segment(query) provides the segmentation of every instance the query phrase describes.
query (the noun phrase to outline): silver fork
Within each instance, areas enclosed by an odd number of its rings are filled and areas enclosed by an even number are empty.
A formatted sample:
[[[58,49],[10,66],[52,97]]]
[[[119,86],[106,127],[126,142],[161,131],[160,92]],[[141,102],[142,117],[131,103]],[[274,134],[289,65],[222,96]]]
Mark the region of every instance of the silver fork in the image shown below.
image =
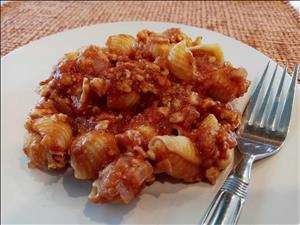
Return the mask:
[[[218,224],[236,224],[247,195],[248,187],[250,180],[251,170],[253,162],[273,155],[277,153],[281,147],[287,135],[293,104],[299,66],[295,65],[293,71],[292,78],[286,93],[283,87],[287,72],[287,65],[280,77],[277,73],[278,66],[277,64],[268,86],[266,80],[267,74],[270,63],[269,61],[248,103],[242,118],[242,123],[238,131],[238,136],[237,140],[242,159],[232,171],[215,197],[202,220],[201,224],[213,225]],[[276,94],[274,93],[275,79],[280,79]],[[265,87],[267,90],[263,91]]]

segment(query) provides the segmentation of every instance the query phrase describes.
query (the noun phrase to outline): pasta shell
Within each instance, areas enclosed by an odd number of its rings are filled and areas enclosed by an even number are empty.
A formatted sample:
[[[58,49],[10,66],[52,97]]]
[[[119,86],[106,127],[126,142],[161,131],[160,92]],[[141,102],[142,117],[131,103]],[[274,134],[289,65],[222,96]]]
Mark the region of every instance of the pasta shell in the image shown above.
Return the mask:
[[[89,99],[90,87],[90,83],[89,79],[85,77],[83,80],[82,87],[82,91],[79,101],[78,109],[83,110],[87,107]]]
[[[249,86],[250,82],[246,78],[247,74],[244,68],[237,68],[237,69],[227,65],[224,65],[210,74],[211,79],[207,83],[203,83],[207,92],[208,96],[212,97],[215,100],[225,103],[229,102],[243,95],[247,90]]]
[[[148,147],[149,149],[148,154],[150,158],[155,159],[155,153],[156,149],[166,149],[170,151],[171,152],[175,153],[191,163],[198,165],[200,164],[201,160],[197,150],[195,146],[191,141],[190,139],[184,136],[170,136],[167,135],[163,136],[156,136],[150,140]]]
[[[194,58],[192,53],[187,47],[185,41],[182,41],[171,48],[168,55],[168,59],[170,70],[173,74],[175,76],[179,79],[187,81],[191,81],[191,80],[195,79],[196,73],[196,67],[195,58]]]
[[[189,36],[184,33],[182,33],[182,39],[185,40],[187,46],[192,46],[193,42],[192,40]]]
[[[129,93],[125,93],[120,96],[114,97],[108,96],[107,103],[108,107],[110,108],[119,109],[123,109],[131,107],[137,103],[139,101],[140,97],[136,92],[131,92]]]
[[[91,89],[97,93],[100,97],[106,94],[107,91],[109,86],[109,82],[106,80],[102,78],[95,78],[91,79],[90,83]]]
[[[81,73],[88,75],[97,75],[101,74],[104,70],[108,68],[109,64],[109,60],[107,56],[103,51],[102,49],[94,45],[89,46],[79,50],[78,64],[79,70],[80,68]]]
[[[32,128],[42,136],[43,138],[41,142],[45,147],[47,147],[50,152],[64,152],[69,146],[71,142],[72,134],[72,130],[71,126],[66,122],[67,115],[66,117],[64,114],[55,114],[51,116],[45,116],[35,120],[32,125]]]
[[[99,170],[103,168],[111,162],[119,155],[119,151],[116,144],[114,136],[104,132],[92,131],[81,135],[73,141],[70,153],[71,159],[71,165],[74,170],[74,176],[78,179],[89,179],[96,178],[98,174]]]
[[[149,125],[141,125],[135,128],[138,132],[140,132],[143,137],[144,139],[145,137],[145,139],[150,141],[157,133],[157,132],[154,127],[153,127]]]
[[[122,202],[127,203],[129,202],[140,193],[147,183],[152,182],[154,178],[153,175],[153,169],[150,163],[147,161],[129,156],[122,156],[117,160],[111,163],[103,170],[99,172],[99,178],[93,182],[91,192],[89,195],[89,200],[95,203],[118,202]]]
[[[199,36],[195,38],[195,39],[191,44],[191,46],[200,46],[202,42],[202,37]]]
[[[79,52],[77,50],[76,52],[72,52],[68,53],[65,54],[64,57],[66,60],[77,60],[78,56],[79,56]]]
[[[154,45],[152,49],[152,53],[155,57],[162,56],[167,56],[170,48],[170,45],[166,44],[158,44]]]
[[[135,38],[129,35],[124,34],[120,34],[118,35],[113,35],[109,37],[106,43],[108,50],[117,54],[124,55],[130,55],[135,49],[137,45]]]
[[[30,161],[28,165],[30,166],[28,167],[36,167],[42,169],[47,169],[48,164],[47,163],[47,153],[43,148],[40,143],[41,141],[41,136],[36,133],[29,133],[29,131],[26,135],[25,140],[23,147],[23,150],[25,154],[29,157]]]
[[[213,114],[209,114],[208,116],[204,118],[205,119],[201,122],[200,126],[201,128],[206,130],[210,135],[215,136],[217,133],[220,127],[220,126],[217,119]]]
[[[215,184],[216,180],[219,176],[220,174],[220,170],[217,168],[213,166],[211,167],[205,171],[205,176],[209,183],[214,184]]]
[[[218,44],[202,44],[199,49],[202,51],[208,52],[212,54],[216,59],[217,62],[222,63],[224,62],[224,56],[221,46]]]
[[[171,45],[167,43],[151,43],[150,46],[150,51],[151,53],[155,58],[160,56],[161,57],[166,57],[168,55],[170,47],[171,47]]]
[[[180,156],[174,153],[170,152],[166,153],[163,153],[165,157],[164,159],[160,160],[156,163],[155,164],[154,169],[154,173],[157,174],[162,173],[166,173],[171,176],[178,179],[181,179],[186,182],[195,182],[201,180],[201,175],[199,166],[188,161],[184,159]]]
[[[184,40],[186,42],[187,46],[190,46],[192,44],[192,40],[188,35],[183,32],[178,28],[171,28],[166,30],[161,34],[166,37],[170,40],[171,43],[177,43]]]
[[[217,165],[218,163],[218,168],[221,170],[223,170],[229,165],[233,162],[234,158],[234,150],[232,149],[228,149],[226,153],[228,154],[226,154],[227,158],[225,159],[223,159],[219,161],[218,161]]]

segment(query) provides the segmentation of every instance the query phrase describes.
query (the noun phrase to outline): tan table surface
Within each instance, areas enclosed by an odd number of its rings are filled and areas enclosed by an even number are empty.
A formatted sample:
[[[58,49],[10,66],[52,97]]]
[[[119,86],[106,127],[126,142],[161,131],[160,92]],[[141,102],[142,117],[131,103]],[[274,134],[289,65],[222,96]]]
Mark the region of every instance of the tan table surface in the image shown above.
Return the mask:
[[[291,65],[295,63],[300,63],[300,12],[295,10],[287,1],[210,1],[124,1],[94,1],[86,2],[58,1],[22,2],[9,2],[1,6],[1,57],[18,47],[45,36],[62,31],[78,27],[101,23],[120,21],[133,21],[137,20],[171,22],[183,23],[216,31],[241,41],[255,48],[281,64],[287,61]]]

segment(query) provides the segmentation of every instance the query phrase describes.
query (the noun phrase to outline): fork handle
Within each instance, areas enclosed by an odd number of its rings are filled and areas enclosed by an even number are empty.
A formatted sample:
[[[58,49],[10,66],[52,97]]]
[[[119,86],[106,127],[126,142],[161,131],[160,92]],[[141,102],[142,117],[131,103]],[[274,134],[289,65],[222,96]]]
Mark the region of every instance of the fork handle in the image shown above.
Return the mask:
[[[215,225],[223,224],[229,225],[236,224],[247,195],[248,187],[250,180],[251,171],[252,165],[254,161],[254,156],[245,154],[240,163],[232,171],[210,205],[201,223],[203,225]]]

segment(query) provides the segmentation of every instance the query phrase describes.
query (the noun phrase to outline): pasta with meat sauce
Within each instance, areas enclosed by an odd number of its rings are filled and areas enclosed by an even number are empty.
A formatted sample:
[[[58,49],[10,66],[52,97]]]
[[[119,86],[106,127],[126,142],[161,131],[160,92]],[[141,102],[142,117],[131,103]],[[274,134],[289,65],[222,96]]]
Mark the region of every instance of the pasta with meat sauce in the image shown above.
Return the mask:
[[[214,184],[221,171],[229,165],[233,156],[233,150],[236,145],[235,130],[239,125],[241,117],[230,105],[231,101],[241,96],[247,91],[249,84],[246,71],[242,68],[235,68],[225,60],[221,47],[217,44],[208,44],[200,37],[193,39],[177,28],[171,28],[161,33],[145,30],[139,31],[136,37],[125,34],[118,34],[108,37],[105,47],[91,45],[65,55],[54,68],[48,79],[40,82],[39,93],[42,99],[30,113],[25,125],[28,134],[23,149],[29,160],[29,166],[44,170],[55,170],[69,167],[73,169],[75,178],[94,181],[88,198],[94,203],[120,202],[127,203],[139,195],[146,186],[154,182],[159,174],[165,174],[184,182],[195,182],[202,181]]]

